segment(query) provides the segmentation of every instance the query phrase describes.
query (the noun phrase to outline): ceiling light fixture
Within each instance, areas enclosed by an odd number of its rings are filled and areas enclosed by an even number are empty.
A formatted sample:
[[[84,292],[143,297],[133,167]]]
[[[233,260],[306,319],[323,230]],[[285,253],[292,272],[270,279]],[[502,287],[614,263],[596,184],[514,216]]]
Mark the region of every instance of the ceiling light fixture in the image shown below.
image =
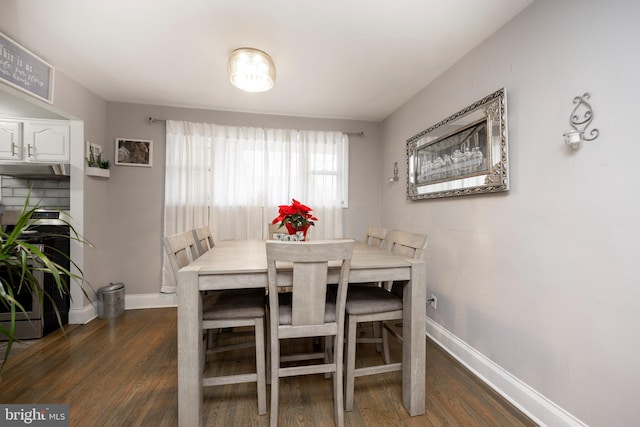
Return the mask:
[[[252,48],[240,48],[233,51],[230,56],[228,62],[228,70],[230,81],[235,87],[248,92],[262,92],[270,90],[274,86],[275,80],[275,66],[271,57],[266,53],[260,50]]]

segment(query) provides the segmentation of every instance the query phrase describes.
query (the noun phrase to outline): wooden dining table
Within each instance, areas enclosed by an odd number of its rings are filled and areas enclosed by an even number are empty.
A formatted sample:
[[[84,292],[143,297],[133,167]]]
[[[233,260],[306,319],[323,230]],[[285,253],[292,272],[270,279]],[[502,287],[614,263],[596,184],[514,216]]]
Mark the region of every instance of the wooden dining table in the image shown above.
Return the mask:
[[[178,408],[179,426],[186,427],[203,426],[202,360],[203,356],[201,291],[252,288],[267,288],[267,266],[265,241],[253,240],[233,240],[222,242],[179,271],[177,288],[178,304]],[[406,281],[403,295],[402,402],[410,416],[425,414],[426,324],[426,288],[427,272],[426,263],[422,260],[409,259],[356,241],[353,253],[349,278],[350,283],[397,281]],[[283,265],[279,272],[286,274],[287,267]]]

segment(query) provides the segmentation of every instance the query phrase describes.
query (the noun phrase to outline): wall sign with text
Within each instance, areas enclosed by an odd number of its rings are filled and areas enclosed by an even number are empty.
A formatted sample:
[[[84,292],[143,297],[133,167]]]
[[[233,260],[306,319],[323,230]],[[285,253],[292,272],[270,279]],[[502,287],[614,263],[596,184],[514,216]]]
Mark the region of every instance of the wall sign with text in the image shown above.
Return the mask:
[[[5,35],[0,32],[0,80],[33,96],[50,103],[53,103],[54,74],[55,70],[52,66]]]

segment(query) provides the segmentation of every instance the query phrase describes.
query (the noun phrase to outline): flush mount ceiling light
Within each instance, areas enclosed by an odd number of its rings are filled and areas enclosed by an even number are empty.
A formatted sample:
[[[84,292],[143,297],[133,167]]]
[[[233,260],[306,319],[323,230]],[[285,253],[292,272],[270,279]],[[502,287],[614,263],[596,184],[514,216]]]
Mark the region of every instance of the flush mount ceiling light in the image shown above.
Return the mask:
[[[270,90],[274,86],[275,80],[275,66],[271,57],[266,53],[260,50],[252,48],[240,48],[233,51],[230,56],[228,62],[228,71],[231,83],[239,89],[249,92],[262,92]]]

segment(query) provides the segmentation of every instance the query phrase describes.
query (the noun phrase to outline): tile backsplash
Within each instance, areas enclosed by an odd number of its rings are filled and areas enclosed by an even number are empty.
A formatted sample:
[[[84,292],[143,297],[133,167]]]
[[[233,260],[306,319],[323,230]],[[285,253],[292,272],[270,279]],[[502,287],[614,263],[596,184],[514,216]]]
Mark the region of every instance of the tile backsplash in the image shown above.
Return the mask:
[[[28,194],[31,190],[29,197],[30,206],[34,206],[39,205],[39,208],[56,208],[68,210],[70,207],[70,184],[69,180],[26,179],[6,176],[0,176],[1,191],[0,196],[0,214],[6,209],[22,209]]]

